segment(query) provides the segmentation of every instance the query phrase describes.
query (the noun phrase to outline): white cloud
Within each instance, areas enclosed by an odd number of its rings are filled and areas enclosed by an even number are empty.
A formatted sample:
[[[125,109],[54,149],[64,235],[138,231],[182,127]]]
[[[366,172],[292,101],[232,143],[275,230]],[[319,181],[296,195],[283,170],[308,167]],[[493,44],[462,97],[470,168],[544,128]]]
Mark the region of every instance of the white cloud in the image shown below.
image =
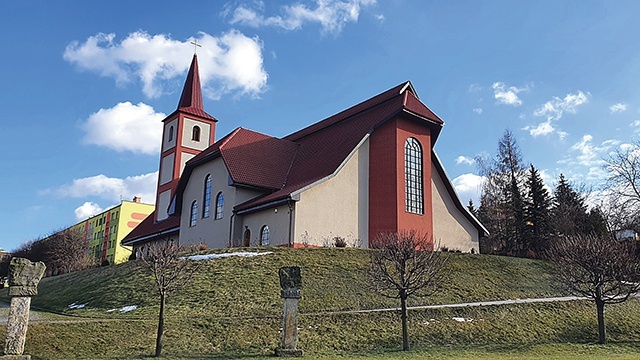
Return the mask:
[[[463,164],[472,165],[476,162],[474,158],[472,158],[464,156],[458,156],[455,161],[456,161],[456,164]]]
[[[323,33],[339,34],[347,23],[357,23],[362,8],[376,4],[376,0],[348,0],[344,1],[330,0],[315,0],[315,8],[311,8],[304,4],[298,3],[291,5],[286,5],[282,7],[282,15],[265,17],[262,13],[264,12],[264,2],[260,1],[254,2],[250,5],[242,5],[232,10],[228,9],[221,15],[225,16],[231,15],[230,23],[258,28],[267,26],[280,28],[289,31],[300,29],[306,23],[316,23],[320,25]],[[376,18],[380,21],[384,20],[384,15],[377,15]]]
[[[627,110],[627,104],[623,103],[619,103],[612,105],[610,108],[610,112],[613,113],[622,112]]]
[[[581,166],[587,168],[585,180],[603,180],[606,176],[606,172],[602,166],[605,162],[603,159],[611,149],[618,146],[622,147],[626,145],[617,140],[608,140],[604,141],[599,145],[593,143],[593,136],[589,134],[585,134],[579,142],[575,143],[569,150],[569,154],[562,160],[557,163],[573,166]]]
[[[181,41],[173,40],[169,35],[159,34],[153,36],[141,31],[130,34],[119,43],[115,42],[115,34],[100,33],[90,37],[83,43],[75,41],[68,45],[64,53],[64,59],[80,69],[95,72],[102,76],[115,78],[117,85],[123,85],[137,78],[142,82],[144,95],[151,98],[159,97],[163,92],[163,83],[170,79],[183,77],[190,64],[190,55],[193,51],[192,38]],[[197,50],[201,80],[205,94],[214,100],[224,94],[235,93],[252,96],[257,96],[267,88],[267,74],[263,67],[262,42],[256,37],[250,38],[234,29],[217,37],[201,32],[196,41],[203,46]]]
[[[134,105],[129,102],[125,102],[108,109],[101,109],[90,116],[82,126],[85,133],[84,142],[110,148],[119,152],[130,151],[135,153],[152,154],[158,154],[162,136],[162,120],[167,116],[162,113],[156,113],[152,107],[143,103]]]
[[[565,112],[568,113],[575,114],[579,106],[587,103],[589,94],[586,94],[579,90],[576,94],[568,94],[563,98],[555,97],[534,111],[534,116],[542,117],[546,116],[548,120],[559,120]]]
[[[90,177],[74,179],[71,184],[66,184],[54,189],[45,190],[44,193],[51,193],[59,197],[86,198],[92,196],[96,197],[116,203],[123,199],[131,199],[135,196],[140,196],[145,203],[154,203],[157,183],[158,172],[156,172],[134,176],[130,176],[123,179],[108,177],[102,174]]]
[[[482,90],[482,88],[479,84],[475,83],[470,85],[469,84],[468,92],[475,93],[473,92],[478,92]]]
[[[483,110],[482,108],[474,108],[472,111],[478,114],[482,114]]]
[[[556,130],[555,129],[551,124],[551,120],[547,120],[547,121],[540,123],[536,126],[527,126],[522,129],[529,131],[530,133],[533,137],[537,137],[543,135],[547,135],[552,133]]]
[[[498,104],[503,104],[517,106],[521,105],[522,103],[521,99],[519,98],[517,94],[524,91],[528,91],[530,89],[528,87],[518,88],[513,86],[507,87],[505,83],[501,82],[496,82],[491,86],[494,91],[494,97],[497,101]]]
[[[81,221],[85,220],[90,217],[95,215],[101,213],[104,209],[97,204],[92,202],[86,202],[78,208],[76,208],[74,212],[76,217],[76,221]]]
[[[479,206],[480,202],[480,198],[482,187],[484,181],[484,177],[470,173],[466,174],[463,174],[455,178],[452,182],[458,195],[465,206],[471,199],[475,205],[475,206]]]

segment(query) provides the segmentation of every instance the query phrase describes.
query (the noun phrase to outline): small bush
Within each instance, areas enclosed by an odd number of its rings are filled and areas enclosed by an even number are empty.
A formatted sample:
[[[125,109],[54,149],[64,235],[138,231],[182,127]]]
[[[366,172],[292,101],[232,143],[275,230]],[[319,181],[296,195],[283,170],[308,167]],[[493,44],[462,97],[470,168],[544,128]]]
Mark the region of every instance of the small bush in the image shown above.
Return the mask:
[[[347,243],[344,237],[336,236],[333,238],[334,242],[334,246],[338,248],[343,248],[347,246]]]

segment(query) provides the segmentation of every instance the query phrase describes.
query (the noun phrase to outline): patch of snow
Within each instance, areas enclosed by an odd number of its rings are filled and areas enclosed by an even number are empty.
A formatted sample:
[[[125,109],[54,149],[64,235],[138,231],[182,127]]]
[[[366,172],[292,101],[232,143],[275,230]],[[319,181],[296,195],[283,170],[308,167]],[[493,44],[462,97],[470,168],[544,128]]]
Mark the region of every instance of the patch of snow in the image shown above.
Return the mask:
[[[116,308],[105,311],[109,313],[111,312],[113,312],[119,309],[114,309]]]
[[[270,254],[274,252],[237,252],[218,254],[194,255],[186,257],[186,259],[197,261],[202,260],[207,260],[223,258],[234,256],[245,257],[251,257]],[[180,259],[185,259],[184,257]]]
[[[78,304],[74,302],[75,303],[70,304],[69,307],[71,309],[81,309],[85,308],[85,306],[89,303],[82,304]]]
[[[135,310],[136,308],[137,310],[137,305],[133,305],[131,306],[126,306],[120,309],[120,312],[123,313]]]
[[[467,319],[460,317],[453,317],[452,319],[458,322],[471,322],[474,320],[470,318],[465,318]]]

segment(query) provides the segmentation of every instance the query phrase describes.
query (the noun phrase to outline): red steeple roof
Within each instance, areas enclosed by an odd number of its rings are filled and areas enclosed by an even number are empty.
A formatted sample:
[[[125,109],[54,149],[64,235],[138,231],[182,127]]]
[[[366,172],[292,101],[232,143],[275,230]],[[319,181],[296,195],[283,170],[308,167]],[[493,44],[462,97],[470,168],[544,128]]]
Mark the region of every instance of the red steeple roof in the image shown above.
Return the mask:
[[[217,120],[205,112],[203,106],[203,102],[200,79],[199,76],[199,70],[197,56],[194,54],[185,83],[178,105],[178,111],[181,111],[213,120]]]

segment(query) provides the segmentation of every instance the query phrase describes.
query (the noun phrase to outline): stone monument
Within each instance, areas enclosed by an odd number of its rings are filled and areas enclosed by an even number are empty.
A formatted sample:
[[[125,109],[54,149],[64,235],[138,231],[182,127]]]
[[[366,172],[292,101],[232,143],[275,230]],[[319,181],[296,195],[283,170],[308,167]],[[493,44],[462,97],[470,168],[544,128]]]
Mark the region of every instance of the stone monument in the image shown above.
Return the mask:
[[[301,292],[302,284],[300,272],[300,267],[294,266],[292,267],[284,267],[279,269],[279,276],[281,288],[281,297],[284,298],[284,306],[283,325],[281,346],[275,350],[276,356],[285,357],[298,357],[302,356],[302,350],[296,349],[297,341],[297,329],[298,301],[301,297]]]
[[[26,259],[20,258],[13,258],[10,263],[9,270],[9,294],[11,297],[11,302],[7,324],[6,341],[4,352],[5,355],[0,357],[0,360],[12,359],[19,360],[30,360],[30,355],[23,355],[29,316],[31,297],[37,295],[37,286],[45,271],[45,265],[42,261],[34,263]]]

